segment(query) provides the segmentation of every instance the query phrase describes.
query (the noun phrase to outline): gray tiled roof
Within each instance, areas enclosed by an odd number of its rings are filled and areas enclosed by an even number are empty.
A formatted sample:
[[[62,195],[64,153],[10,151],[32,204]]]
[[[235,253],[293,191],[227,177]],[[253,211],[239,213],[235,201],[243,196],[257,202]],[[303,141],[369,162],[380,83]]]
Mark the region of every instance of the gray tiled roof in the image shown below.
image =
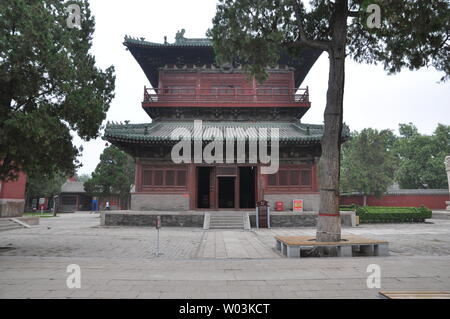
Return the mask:
[[[84,183],[82,182],[66,181],[61,187],[61,193],[85,193],[84,187]]]
[[[320,143],[323,133],[323,125],[319,125],[287,122],[202,122],[204,136],[203,140],[212,140],[211,132],[213,128],[218,129],[225,136],[227,129],[233,129],[237,140],[257,140],[258,136],[258,129],[266,128],[269,134],[269,129],[278,128],[279,134],[280,142],[294,142],[303,144]],[[187,122],[156,122],[145,124],[108,124],[105,131],[105,138],[110,141],[116,141],[140,143],[159,142],[171,141],[171,134],[176,129],[183,129],[183,131],[192,135],[194,131],[194,122],[191,121]]]

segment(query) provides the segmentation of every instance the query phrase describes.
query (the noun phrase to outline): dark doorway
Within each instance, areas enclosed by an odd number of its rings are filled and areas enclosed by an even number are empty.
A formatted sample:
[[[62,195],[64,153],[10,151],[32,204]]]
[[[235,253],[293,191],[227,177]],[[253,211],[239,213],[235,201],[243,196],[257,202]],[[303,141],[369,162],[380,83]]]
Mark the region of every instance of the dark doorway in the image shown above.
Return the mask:
[[[235,177],[218,177],[219,199],[219,208],[235,208]]]
[[[198,183],[197,188],[197,207],[200,208],[210,208],[210,178],[211,168],[209,167],[199,167],[197,170],[197,179]]]
[[[256,167],[239,167],[239,179],[240,183],[239,192],[240,204],[240,208],[255,208],[256,201],[255,194],[255,177]]]

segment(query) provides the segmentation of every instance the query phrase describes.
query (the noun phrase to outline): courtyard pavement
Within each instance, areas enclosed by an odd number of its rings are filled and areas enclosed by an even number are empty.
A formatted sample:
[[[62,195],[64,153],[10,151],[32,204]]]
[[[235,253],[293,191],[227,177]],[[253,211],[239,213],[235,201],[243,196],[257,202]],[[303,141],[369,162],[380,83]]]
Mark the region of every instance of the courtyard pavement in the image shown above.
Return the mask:
[[[41,218],[40,225],[27,229],[19,229],[0,232],[0,298],[284,298],[378,298],[379,290],[450,291],[450,220],[431,220],[423,224],[393,224],[361,225],[355,228],[343,228],[343,234],[353,234],[390,241],[390,257],[316,258],[286,259],[274,249],[274,235],[314,235],[315,228],[277,228],[246,231],[236,230],[204,230],[200,228],[189,228],[165,227],[160,230],[160,257],[155,256],[157,231],[153,228],[135,227],[101,227],[99,215],[86,213],[62,214],[55,218]],[[66,282],[69,275],[66,267],[71,264],[79,265],[81,270],[81,288],[68,288]],[[380,288],[368,288],[367,279],[370,274],[366,268],[372,264],[380,265],[381,274]]]

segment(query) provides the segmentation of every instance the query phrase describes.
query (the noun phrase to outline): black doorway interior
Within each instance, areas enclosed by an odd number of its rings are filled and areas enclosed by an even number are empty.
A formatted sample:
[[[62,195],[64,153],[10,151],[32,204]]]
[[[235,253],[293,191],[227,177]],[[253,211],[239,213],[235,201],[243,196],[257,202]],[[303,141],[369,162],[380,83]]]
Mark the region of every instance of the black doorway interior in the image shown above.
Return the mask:
[[[210,176],[211,168],[209,167],[199,167],[197,171],[197,179],[198,183],[197,188],[197,207],[200,208],[210,208]]]
[[[218,177],[219,199],[219,208],[235,208],[235,177]]]
[[[240,204],[240,208],[255,208],[256,201],[255,194],[255,177],[256,167],[239,167],[239,179],[240,183],[239,192]]]

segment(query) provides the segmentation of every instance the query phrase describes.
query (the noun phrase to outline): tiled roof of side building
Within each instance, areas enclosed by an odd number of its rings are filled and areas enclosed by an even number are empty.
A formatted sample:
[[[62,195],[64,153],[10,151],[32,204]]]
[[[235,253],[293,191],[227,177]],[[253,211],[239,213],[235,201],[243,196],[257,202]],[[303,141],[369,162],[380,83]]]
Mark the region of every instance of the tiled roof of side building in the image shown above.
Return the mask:
[[[287,122],[202,122],[203,140],[213,140],[214,132],[214,130],[219,130],[226,139],[227,129],[233,130],[234,135],[237,140],[258,140],[258,133],[262,129],[269,129],[278,128],[280,142],[295,142],[305,144],[309,144],[320,143],[323,133],[323,125],[308,124]],[[172,133],[179,129],[179,135],[177,140],[181,140],[185,136],[189,136],[194,140],[194,122],[157,122],[145,124],[108,124],[105,131],[105,138],[110,141],[137,143],[172,142]],[[268,137],[270,140],[270,132],[268,131]],[[348,134],[344,133],[343,138]]]

